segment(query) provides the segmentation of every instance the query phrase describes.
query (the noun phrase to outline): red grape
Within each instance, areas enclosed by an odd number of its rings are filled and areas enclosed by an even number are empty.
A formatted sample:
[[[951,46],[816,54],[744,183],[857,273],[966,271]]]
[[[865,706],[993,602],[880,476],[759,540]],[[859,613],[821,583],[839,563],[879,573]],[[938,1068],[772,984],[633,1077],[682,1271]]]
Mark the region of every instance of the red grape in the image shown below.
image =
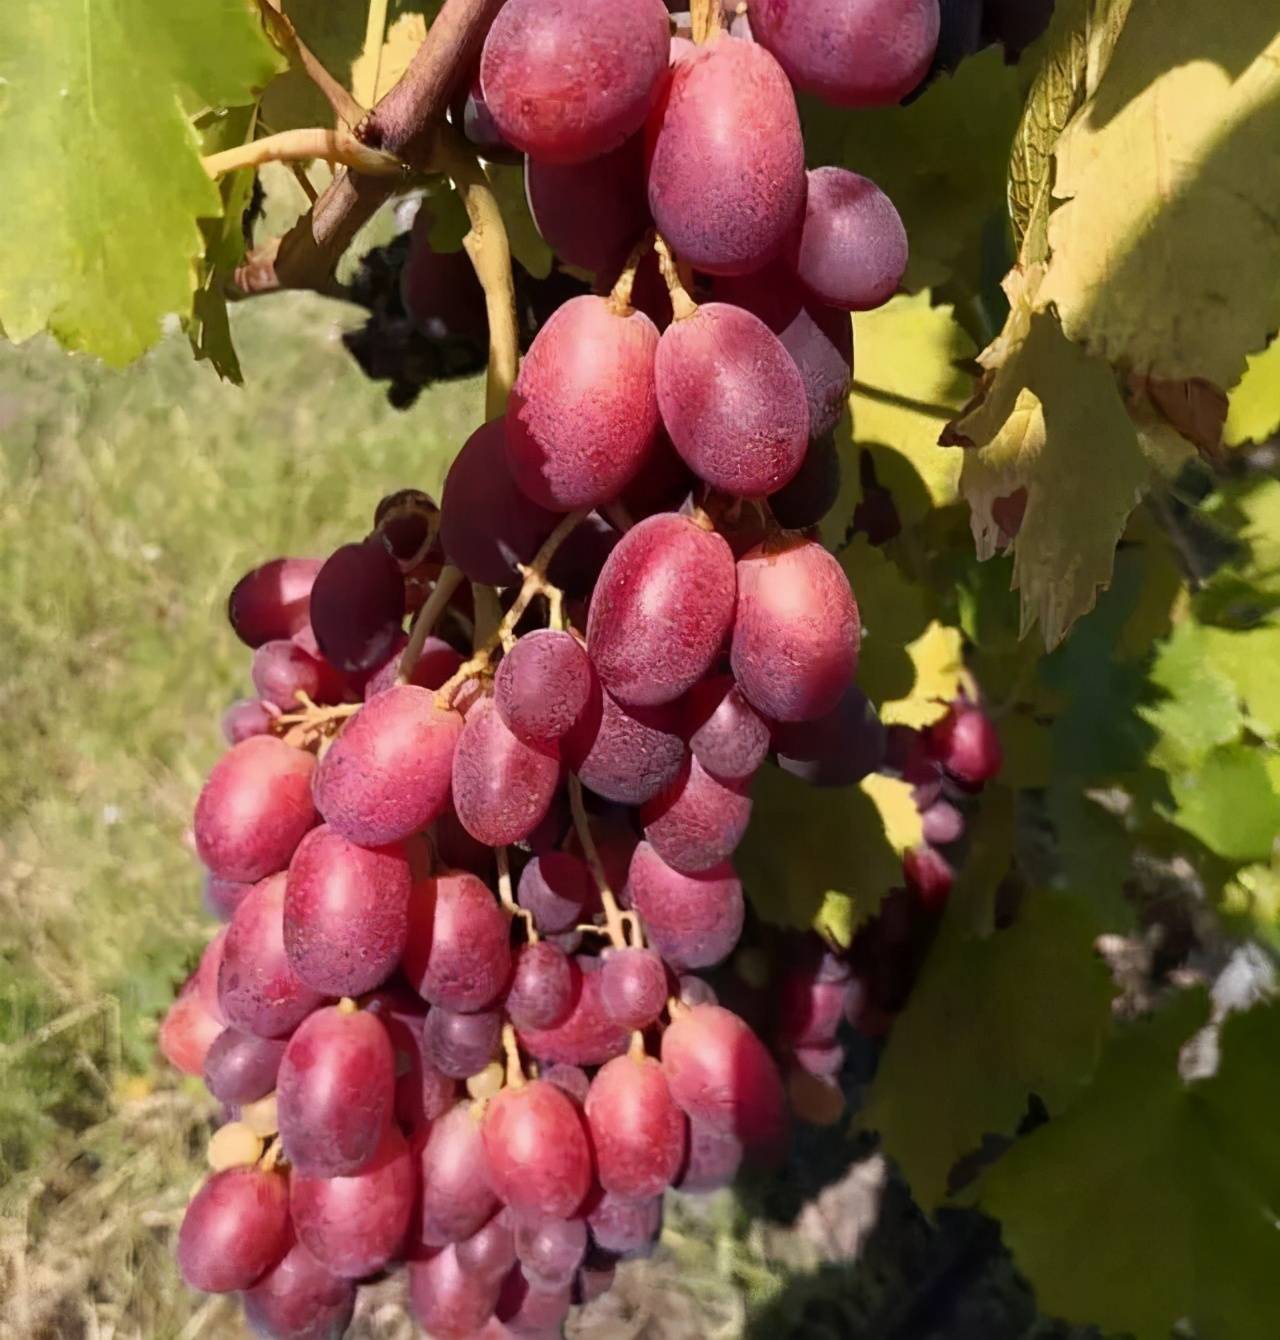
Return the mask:
[[[456,1012],[437,1005],[430,1009],[423,1030],[423,1051],[430,1064],[442,1074],[454,1080],[466,1079],[481,1072],[496,1055],[501,1037],[502,1015],[494,1010],[465,1013]]]
[[[542,1069],[539,1077],[559,1087],[576,1102],[581,1106],[585,1102],[591,1080],[580,1066],[556,1063]]]
[[[512,475],[520,489],[540,507],[564,512],[613,500],[640,469],[654,445],[659,424],[654,379],[654,357],[659,338],[655,324],[640,311],[619,312],[610,299],[588,294],[575,297],[558,309],[534,339],[515,381],[506,420],[506,451]]]
[[[684,873],[693,874],[709,870],[732,855],[747,829],[752,806],[747,782],[722,782],[705,770],[695,757],[690,759],[680,777],[665,791],[645,804],[639,812],[647,841],[667,864]]]
[[[882,765],[885,755],[885,730],[874,707],[860,689],[851,684],[833,709],[822,716],[808,721],[774,723],[773,742],[781,769],[815,786],[845,786],[855,784]]]
[[[278,1117],[283,1150],[296,1171],[319,1177],[348,1176],[363,1169],[374,1156],[383,1131],[391,1121],[394,1095],[395,1057],[387,1032],[374,1013],[331,1007],[318,1010],[302,1022],[286,1046],[277,1081]]]
[[[221,721],[222,731],[227,743],[233,745],[253,736],[270,734],[277,715],[273,707],[258,699],[241,699],[230,705],[224,713]]]
[[[951,865],[939,851],[925,842],[905,853],[903,860],[903,873],[907,886],[917,891],[926,908],[940,908],[945,902],[953,886],[955,873]]]
[[[498,1208],[498,1200],[490,1182],[479,1120],[472,1113],[472,1104],[461,1101],[431,1125],[419,1154],[421,1182],[421,1219],[415,1235],[427,1248],[467,1240],[488,1222]]]
[[[492,1185],[498,1196],[516,1212],[530,1215],[566,1218],[577,1212],[585,1197],[591,1180],[591,1151],[581,1118],[570,1099],[557,1086],[535,1079],[522,1086],[504,1089],[488,1103],[482,1122],[482,1136]]]
[[[998,775],[1003,763],[1001,743],[993,721],[980,707],[964,702],[955,703],[943,719],[928,728],[926,739],[928,753],[958,781],[967,787],[978,787]]]
[[[598,1179],[606,1191],[620,1196],[638,1198],[658,1196],[675,1180],[685,1152],[685,1117],[672,1098],[662,1067],[654,1058],[624,1055],[605,1064],[592,1082],[584,1109],[595,1154]]]
[[[743,1158],[743,1144],[734,1134],[694,1117],[689,1117],[686,1157],[674,1185],[681,1191],[694,1193],[712,1191],[730,1185],[738,1174]]]
[[[425,641],[408,682],[426,689],[439,689],[461,665],[463,659],[459,652],[441,638],[430,636]],[[409,639],[402,634],[396,641],[384,663],[368,677],[364,685],[363,697],[367,700],[394,686],[399,669],[401,655]]]
[[[364,999],[363,1006],[382,1021],[395,1052],[396,1068],[395,1114],[403,1129],[410,1133],[416,1132],[451,1108],[457,1096],[455,1081],[438,1070],[425,1056],[424,1028],[428,1007],[416,994],[403,987],[379,990]]]
[[[538,1029],[553,1028],[565,1020],[573,1007],[579,986],[574,965],[563,951],[548,941],[522,945],[515,953],[513,970],[504,1003],[507,1016],[516,1027]]]
[[[363,846],[376,847],[403,840],[437,818],[448,803],[453,754],[464,723],[456,711],[436,707],[433,692],[411,685],[397,685],[364,704],[330,746],[316,771],[314,789],[316,806],[331,828],[350,841]]]
[[[221,921],[229,921],[240,903],[252,887],[252,883],[224,879],[207,870],[204,875],[203,890],[203,901],[206,908]]]
[[[256,884],[240,905],[229,926],[218,982],[219,1002],[229,1024],[262,1037],[282,1037],[292,1032],[325,998],[301,981],[290,966],[284,944],[283,919],[286,879],[283,873]]]
[[[838,106],[874,106],[896,104],[917,86],[928,71],[938,39],[940,24],[939,0],[807,0],[803,5],[787,0],[751,0],[750,21],[755,40],[774,54],[795,86]]]
[[[279,638],[289,638],[308,623],[311,588],[323,562],[314,559],[278,558],[253,569],[238,581],[228,599],[228,618],[237,636],[247,645],[255,648],[265,642]]]
[[[557,1289],[547,1289],[540,1286],[517,1265],[509,1272],[503,1283],[496,1308],[497,1332],[491,1340],[508,1340],[508,1336],[527,1337],[531,1340],[550,1340],[563,1334],[562,1328],[571,1304],[571,1289],[567,1286]],[[482,1333],[476,1340],[490,1340],[490,1333]]]
[[[507,727],[527,743],[556,740],[569,732],[590,698],[593,669],[585,651],[569,632],[541,628],[524,635],[502,659],[495,677],[494,696],[496,707]]]
[[[662,1063],[674,1100],[687,1114],[735,1136],[749,1148],[775,1153],[787,1142],[787,1118],[784,1092],[775,1064],[759,1038],[740,1017],[717,1005],[699,1005],[680,1015],[664,1032],[661,1045]]]
[[[539,233],[563,263],[610,277],[620,269],[649,222],[645,185],[643,136],[635,135],[614,150],[581,164],[559,165],[529,159],[526,164],[526,189],[530,211]]]
[[[658,512],[678,512],[695,487],[696,481],[690,470],[673,446],[664,428],[660,428],[655,447],[644,468],[621,495],[620,503],[630,517],[641,520]],[[670,322],[670,316],[660,328],[664,329]]]
[[[580,1218],[565,1219],[551,1218],[528,1219],[516,1217],[515,1247],[523,1272],[534,1286],[549,1290],[562,1289],[570,1285],[585,1255],[589,1243],[586,1221]]]
[[[452,792],[454,810],[468,833],[487,846],[496,847],[518,842],[533,831],[546,814],[560,781],[561,769],[558,751],[554,743],[527,744],[509,729],[490,698],[484,698],[469,711],[453,757]]]
[[[736,945],[743,926],[744,908],[741,884],[728,861],[697,875],[682,874],[665,863],[648,842],[641,842],[633,855],[629,880],[633,907],[640,914],[650,941],[667,963],[677,970],[708,967],[722,961]]]
[[[809,171],[805,212],[801,228],[789,245],[787,261],[809,295],[819,303],[851,311],[868,310],[885,304],[901,284],[908,257],[907,235],[900,216],[887,195],[869,179],[839,167],[823,167]]]
[[[801,213],[804,195],[804,148],[793,94],[781,67],[763,47],[737,40],[719,40],[678,59],[672,66],[664,101],[655,110],[648,129],[650,211],[659,231],[683,261],[708,274],[739,274],[758,269],[776,254]]]
[[[496,586],[518,585],[521,579],[516,564],[528,564],[559,521],[557,514],[535,504],[517,487],[507,460],[505,419],[495,419],[483,425],[472,434],[453,461],[445,481],[442,504],[441,543],[450,563],[461,569],[469,580]]]
[[[746,310],[723,302],[705,303],[686,318],[674,321],[660,337],[655,365],[657,396],[664,424],[674,446],[697,476],[715,488],[746,498],[762,498],[784,486],[800,469],[809,435],[810,415],[804,380],[790,355],[766,324]]]
[[[537,929],[544,934],[553,934],[570,930],[587,916],[586,910],[595,901],[596,891],[592,875],[585,862],[571,853],[553,851],[536,856],[525,868],[518,883],[517,900],[520,906],[532,914]]]
[[[458,1264],[464,1271],[499,1282],[516,1262],[515,1235],[513,1216],[509,1210],[503,1209],[467,1238],[457,1243],[456,1252]]]
[[[761,713],[778,721],[803,721],[820,717],[837,706],[855,671],[860,633],[858,610],[848,580],[834,557],[814,541],[795,539],[780,551],[761,545],[738,562],[738,600],[730,657],[735,679],[752,705]]]
[[[630,1034],[608,1014],[603,1005],[600,959],[582,957],[575,961],[580,970],[578,995],[570,1014],[561,1024],[548,1029],[517,1029],[521,1046],[539,1060],[579,1066],[600,1065],[626,1050]]]
[[[432,1004],[463,1012],[482,1009],[495,1000],[505,985],[510,972],[509,921],[491,892],[477,877],[467,872],[447,872],[420,881],[411,895],[409,933],[401,967],[414,990]]]
[[[936,846],[947,845],[957,841],[964,834],[965,824],[964,817],[960,810],[945,800],[939,800],[921,813],[922,825],[922,835],[926,843]]]
[[[347,1279],[359,1279],[379,1271],[395,1257],[404,1240],[414,1202],[415,1174],[409,1148],[396,1126],[387,1126],[372,1162],[355,1175],[326,1178],[313,1177],[294,1170],[291,1180],[291,1209],[295,1230],[303,1245],[334,1274]]]
[[[769,506],[779,524],[787,529],[799,530],[818,524],[827,514],[838,498],[842,477],[839,451],[831,431],[811,440],[799,471],[788,484],[769,498]]]
[[[301,839],[318,819],[311,794],[315,757],[272,736],[253,736],[232,747],[216,764],[197,801],[194,819],[196,848],[203,863],[217,877],[250,884],[284,869]]]
[[[181,993],[170,1006],[160,1027],[158,1042],[161,1052],[172,1065],[186,1075],[201,1076],[209,1054],[224,1029],[223,1023],[204,1001],[193,976],[184,986]]]
[[[275,1340],[342,1340],[351,1321],[355,1303],[355,1291],[352,1284],[331,1274],[305,1247],[295,1241],[283,1258],[242,1296],[246,1319],[257,1334]]]
[[[603,953],[600,973],[601,1000],[607,1013],[622,1027],[633,1030],[646,1028],[658,1019],[666,1005],[669,992],[666,970],[658,954],[650,950],[635,948],[614,948]]]
[[[260,699],[283,711],[296,711],[301,705],[300,693],[319,703],[337,702],[343,695],[343,680],[333,668],[310,654],[290,639],[265,642],[255,650],[252,662],[252,680]],[[260,735],[265,731],[251,732]]]
[[[734,557],[723,538],[688,518],[660,513],[636,524],[622,538],[604,566],[590,603],[586,649],[606,690],[627,706],[655,706],[677,699],[709,670],[732,625],[735,595]]]
[[[302,982],[327,995],[358,995],[375,988],[393,972],[405,947],[412,876],[406,855],[399,846],[370,849],[352,844],[324,824],[309,833],[297,849],[288,869],[284,907],[284,942],[291,966]]]
[[[593,1241],[600,1248],[621,1259],[633,1259],[650,1255],[661,1230],[663,1206],[662,1196],[639,1199],[619,1196],[606,1191],[595,1200],[588,1215],[588,1223]]]
[[[780,982],[776,1002],[778,1017],[778,1035],[791,1047],[812,1047],[829,1045],[834,1041],[841,1021],[844,1016],[849,987],[848,981],[818,981],[801,967],[793,967],[784,973]]]
[[[229,1026],[216,1038],[204,1059],[203,1076],[210,1093],[221,1102],[236,1106],[257,1101],[275,1090],[278,1070],[286,1045],[284,1040],[263,1038]]]
[[[187,1284],[204,1292],[223,1293],[248,1288],[283,1257],[289,1246],[289,1184],[282,1175],[255,1167],[234,1167],[210,1176],[188,1205],[179,1234],[177,1252],[179,1268]]]
[[[622,5],[613,0],[508,0],[496,17],[485,41],[480,71],[483,94],[494,121],[506,141],[543,163],[579,163],[613,150],[644,124],[669,58],[668,16],[661,0],[632,0]]]
[[[747,701],[730,676],[717,675],[702,681],[691,690],[684,703],[684,723],[693,756],[710,775],[728,781],[744,781],[753,776],[766,757],[770,746],[769,728]]]
[[[676,703],[649,707],[625,707],[594,681],[588,705],[563,742],[564,757],[586,787],[605,798],[623,804],[638,805],[660,792],[677,777],[686,749],[679,733],[680,709]]]
[[[219,997],[218,978],[226,948],[227,928],[221,928],[212,938],[202,952],[200,960],[192,979],[206,1008],[224,1025],[228,1022],[222,1012]]]
[[[410,1261],[408,1267],[409,1305],[412,1315],[422,1328],[436,1340],[471,1340],[491,1316],[497,1301],[501,1281],[463,1270],[453,1246],[448,1245],[425,1259]]]
[[[398,564],[376,536],[364,542],[344,545],[330,556],[315,579],[310,602],[310,621],[318,644],[327,662],[345,672],[367,671],[382,663],[401,631],[405,608],[404,580]]]

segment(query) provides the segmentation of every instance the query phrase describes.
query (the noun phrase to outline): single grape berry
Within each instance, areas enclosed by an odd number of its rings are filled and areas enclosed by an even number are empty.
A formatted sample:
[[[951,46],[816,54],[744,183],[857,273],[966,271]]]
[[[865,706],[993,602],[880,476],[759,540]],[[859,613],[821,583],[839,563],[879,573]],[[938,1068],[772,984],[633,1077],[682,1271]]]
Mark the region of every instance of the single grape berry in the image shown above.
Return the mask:
[[[248,1288],[283,1257],[289,1246],[289,1183],[282,1175],[255,1167],[237,1167],[213,1174],[188,1205],[179,1234],[177,1256],[183,1278],[192,1287],[205,1292],[224,1293]]]
[[[559,740],[571,729],[590,699],[593,670],[587,654],[570,632],[541,628],[524,635],[503,658],[494,679],[494,699],[496,707],[507,727],[526,743]]]
[[[238,581],[228,600],[228,619],[240,640],[253,649],[270,640],[290,638],[307,624],[311,589],[322,563],[319,559],[278,558],[253,569]]]
[[[326,660],[341,671],[356,673],[369,670],[382,663],[401,631],[405,610],[404,580],[398,564],[378,537],[363,542],[341,546],[328,558],[316,578],[311,593],[309,618],[317,643]]]
[[[482,1137],[492,1185],[499,1197],[518,1213],[566,1219],[580,1208],[591,1182],[591,1153],[583,1123],[571,1100],[558,1087],[536,1079],[522,1086],[506,1088],[488,1103],[482,1122]]]
[[[623,1055],[603,1066],[592,1082],[585,1104],[585,1115],[595,1153],[597,1177],[605,1191],[621,1196],[639,1198],[658,1196],[675,1180],[685,1155],[686,1119],[674,1102],[662,1067],[654,1058]]]

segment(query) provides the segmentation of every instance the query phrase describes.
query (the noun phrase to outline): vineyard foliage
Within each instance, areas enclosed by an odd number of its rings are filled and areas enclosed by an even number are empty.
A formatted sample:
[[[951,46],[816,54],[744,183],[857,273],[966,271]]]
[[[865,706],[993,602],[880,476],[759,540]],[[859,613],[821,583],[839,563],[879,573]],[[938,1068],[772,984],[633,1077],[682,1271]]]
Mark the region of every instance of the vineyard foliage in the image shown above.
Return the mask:
[[[904,108],[846,113],[801,100],[808,156],[872,176],[899,206],[912,244],[905,292],[855,322],[855,387],[838,433],[844,484],[823,531],[856,591],[866,631],[858,680],[886,722],[928,726],[959,692],[978,684],[1002,734],[1006,770],[983,794],[969,860],[909,1005],[892,1032],[861,1123],[878,1132],[926,1209],[961,1201],[990,1211],[1047,1312],[1146,1340],[1164,1340],[1181,1320],[1207,1340],[1272,1340],[1280,1331],[1277,1143],[1268,1125],[1280,1099],[1280,1006],[1264,1003],[1229,1018],[1199,990],[1165,992],[1149,1012],[1115,1008],[1116,985],[1093,946],[1149,924],[1158,879],[1175,875],[1231,936],[1280,953],[1280,481],[1253,461],[1280,426],[1280,44],[1275,6],[1247,0],[1059,0],[1049,31],[1016,62],[990,47],[939,78]],[[215,376],[241,380],[224,294],[246,251],[241,223],[255,185],[253,168],[211,182],[199,157],[264,133],[334,123],[329,107],[268,39],[256,8],[241,3],[82,5],[0,6],[0,177],[8,186],[0,253],[0,328],[15,343],[48,329],[66,348],[122,366],[144,354],[176,317]],[[901,877],[901,858],[922,836],[908,784],[874,775],[857,788],[817,790],[773,769],[762,778],[739,868],[757,914],[782,926],[816,927],[845,947]],[[285,7],[315,52],[368,101],[396,81],[438,5],[393,4],[383,53],[364,51],[364,6],[307,1]],[[528,215],[519,168],[490,169],[515,253],[532,274],[552,262]],[[433,194],[436,249],[459,248],[468,220],[444,178],[412,184]],[[259,230],[282,231],[306,202],[286,171],[270,169]],[[858,510],[887,490],[903,530],[881,546],[854,532]],[[1216,1031],[1217,1067],[1194,1076],[1180,1053],[1206,1027]],[[357,251],[390,232],[387,209],[357,241]]]

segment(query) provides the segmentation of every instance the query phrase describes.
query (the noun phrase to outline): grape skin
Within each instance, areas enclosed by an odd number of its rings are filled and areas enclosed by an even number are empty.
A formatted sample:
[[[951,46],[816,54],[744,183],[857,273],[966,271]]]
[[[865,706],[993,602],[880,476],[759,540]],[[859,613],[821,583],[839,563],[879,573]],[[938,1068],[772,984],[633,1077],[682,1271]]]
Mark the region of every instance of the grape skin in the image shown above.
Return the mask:
[[[704,968],[720,962],[731,952],[740,937],[745,914],[741,884],[727,860],[697,875],[684,874],[667,865],[648,842],[640,842],[633,855],[629,875],[632,904],[643,920],[651,944],[673,969]]]
[[[179,996],[172,1002],[160,1026],[158,1044],[167,1061],[184,1074],[198,1077],[202,1074],[208,1056],[225,1026],[203,1000],[193,976],[183,987]]]
[[[283,1258],[242,1296],[246,1319],[258,1334],[277,1340],[341,1340],[351,1321],[355,1304],[355,1291],[350,1282],[334,1276],[301,1244],[295,1241]]]
[[[308,623],[311,588],[322,565],[321,559],[277,558],[253,569],[238,581],[229,596],[227,610],[229,622],[239,639],[253,649],[272,639],[290,638]]]
[[[600,1065],[626,1051],[629,1033],[610,1016],[603,1005],[601,974],[598,960],[580,958],[574,962],[579,970],[580,985],[572,1011],[562,1023],[550,1029],[516,1029],[520,1045],[530,1054],[541,1061],[579,1066]]]
[[[269,734],[277,714],[270,705],[258,699],[240,699],[230,705],[223,714],[221,723],[223,736],[228,744],[233,745],[253,736]]]
[[[408,1263],[409,1305],[412,1315],[425,1331],[437,1340],[469,1340],[489,1320],[497,1301],[501,1281],[463,1270],[453,1245],[448,1245],[424,1260],[413,1260]]]
[[[567,1219],[582,1205],[591,1181],[591,1155],[582,1121],[570,1099],[557,1087],[535,1079],[521,1087],[504,1089],[488,1103],[482,1122],[482,1138],[492,1186],[502,1201],[518,1213]]]
[[[803,529],[818,524],[829,512],[838,499],[842,478],[842,468],[833,433],[829,431],[822,436],[811,440],[799,470],[789,483],[769,498],[769,505],[778,523],[788,529]],[[838,413],[843,411],[844,400],[842,396]]]
[[[467,872],[446,872],[419,882],[411,895],[409,932],[402,961],[404,975],[416,992],[431,1003],[456,1011],[480,1010],[492,1003],[506,984],[510,970],[509,928],[507,920],[489,889],[478,878]]]
[[[883,764],[886,750],[886,732],[873,706],[857,686],[850,684],[835,707],[828,713],[809,721],[775,723],[772,738],[781,769],[815,786],[844,786],[856,784]]]
[[[289,1243],[289,1184],[283,1176],[254,1167],[235,1167],[212,1175],[188,1205],[179,1234],[177,1252],[179,1268],[187,1284],[204,1292],[225,1293],[248,1288],[286,1254]]]
[[[663,1210],[662,1196],[639,1199],[619,1196],[606,1191],[595,1200],[588,1215],[588,1223],[594,1244],[620,1259],[635,1259],[650,1256],[661,1229]]]
[[[284,942],[291,966],[302,982],[327,995],[357,996],[375,988],[393,972],[403,952],[408,926],[408,906],[412,881],[408,858],[398,845],[374,850],[352,844],[324,824],[311,831],[299,846],[288,868],[283,916]]]
[[[530,1219],[516,1216],[515,1247],[522,1270],[532,1284],[544,1290],[560,1290],[570,1285],[585,1255],[588,1244],[587,1224],[582,1218],[565,1219],[548,1218]]]
[[[662,1067],[654,1058],[624,1055],[605,1064],[591,1083],[584,1109],[595,1155],[597,1176],[605,1191],[636,1199],[660,1195],[675,1179],[685,1154],[685,1118],[672,1098]]]
[[[586,653],[570,633],[551,629],[539,629],[522,636],[502,660],[495,677],[494,704],[508,728],[527,743],[557,740],[570,730],[590,699],[593,670]]]
[[[513,970],[505,1001],[506,1015],[517,1028],[553,1028],[565,1020],[573,1006],[578,988],[573,965],[563,951],[549,942],[541,941],[535,944],[523,944],[515,953]]]
[[[465,1271],[499,1283],[516,1262],[515,1234],[513,1218],[510,1211],[504,1209],[496,1214],[480,1228],[457,1244],[456,1255],[459,1266]]]
[[[274,1090],[281,1059],[286,1045],[284,1040],[263,1038],[229,1026],[215,1039],[204,1059],[202,1074],[209,1092],[221,1102],[236,1106],[257,1101]]]
[[[402,630],[405,607],[404,581],[398,564],[377,537],[360,543],[343,545],[328,558],[317,576],[311,592],[310,623],[318,645],[326,661],[341,671],[356,673],[367,671],[382,663]]]
[[[463,1080],[480,1073],[497,1053],[501,1034],[502,1016],[496,1011],[456,1012],[437,1005],[429,1011],[423,1029],[423,1050],[430,1064],[442,1074],[454,1080]]]
[[[517,900],[520,906],[532,914],[537,929],[543,934],[554,934],[569,930],[584,918],[585,910],[593,901],[595,890],[593,878],[586,863],[572,853],[552,851],[539,855],[526,866],[520,877],[517,892]]]
[[[692,755],[708,773],[725,781],[745,781],[754,775],[766,757],[770,746],[770,729],[747,701],[730,676],[720,675],[705,679],[691,690],[685,701],[685,726]]]
[[[658,1019],[666,1005],[668,994],[668,982],[666,969],[659,955],[651,950],[635,948],[612,948],[601,954],[602,965],[599,971],[602,1002],[607,1013],[623,1027],[634,1030],[647,1028]]]
[[[499,1201],[489,1181],[479,1119],[473,1114],[471,1103],[461,1101],[432,1124],[417,1156],[421,1181],[420,1218],[415,1228],[415,1239],[428,1248],[466,1240],[479,1231],[499,1208]]]
[[[462,664],[463,658],[457,650],[440,638],[431,635],[425,640],[408,682],[426,689],[439,689]],[[397,639],[383,664],[374,671],[365,682],[362,696],[366,701],[395,685],[402,653],[409,639],[403,635]]]
[[[638,805],[660,792],[678,776],[686,748],[679,732],[680,712],[678,704],[668,703],[653,707],[625,707],[595,681],[590,701],[572,730],[563,738],[563,757],[585,786],[604,798],[621,804]]]
[[[705,770],[695,757],[690,759],[680,778],[666,791],[645,804],[640,811],[646,840],[669,866],[687,875],[707,871],[729,858],[744,836],[750,819],[752,804],[747,783],[728,783],[720,781]]]

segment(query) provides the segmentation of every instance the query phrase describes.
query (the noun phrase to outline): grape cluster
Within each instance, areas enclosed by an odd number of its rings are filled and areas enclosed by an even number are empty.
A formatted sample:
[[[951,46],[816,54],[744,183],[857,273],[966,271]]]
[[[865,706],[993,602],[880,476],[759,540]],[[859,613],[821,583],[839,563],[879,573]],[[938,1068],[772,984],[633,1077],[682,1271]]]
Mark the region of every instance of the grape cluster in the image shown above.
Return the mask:
[[[209,1147],[213,1174],[191,1201],[178,1239],[179,1268],[193,1288],[243,1294],[247,1317],[263,1336],[341,1336],[361,1282],[403,1262],[414,1316],[434,1337],[558,1335],[570,1307],[607,1289],[616,1262],[652,1250],[667,1187],[701,1191],[730,1183],[745,1161],[777,1162],[790,1145],[786,1086],[761,1032],[784,1047],[793,1095],[817,1109],[794,1075],[830,1081],[840,1063],[835,1030],[858,984],[852,965],[813,940],[799,942],[783,991],[782,1030],[754,1028],[718,997],[705,974],[735,954],[747,914],[733,856],[750,820],[752,777],[776,765],[816,785],[849,785],[883,762],[884,731],[854,681],[860,636],[859,610],[842,567],[809,530],[833,504],[839,470],[830,436],[852,378],[851,313],[886,301],[903,276],[907,239],[894,208],[872,182],[834,167],[806,171],[793,86],[849,107],[897,101],[927,70],[938,26],[936,0],[753,0],[747,25],[702,5],[696,46],[671,25],[661,0],[508,0],[487,35],[477,79],[453,115],[489,152],[524,153],[533,219],[562,261],[595,274],[598,290],[569,298],[538,329],[504,414],[473,432],[449,469],[440,503],[412,489],[382,499],[368,534],[319,561],[280,557],[248,573],[230,593],[229,622],[252,651],[253,697],[234,704],[222,722],[229,746],[199,795],[193,827],[210,906],[227,920],[163,1023],[160,1045],[175,1066],[203,1078],[227,1116]]]

